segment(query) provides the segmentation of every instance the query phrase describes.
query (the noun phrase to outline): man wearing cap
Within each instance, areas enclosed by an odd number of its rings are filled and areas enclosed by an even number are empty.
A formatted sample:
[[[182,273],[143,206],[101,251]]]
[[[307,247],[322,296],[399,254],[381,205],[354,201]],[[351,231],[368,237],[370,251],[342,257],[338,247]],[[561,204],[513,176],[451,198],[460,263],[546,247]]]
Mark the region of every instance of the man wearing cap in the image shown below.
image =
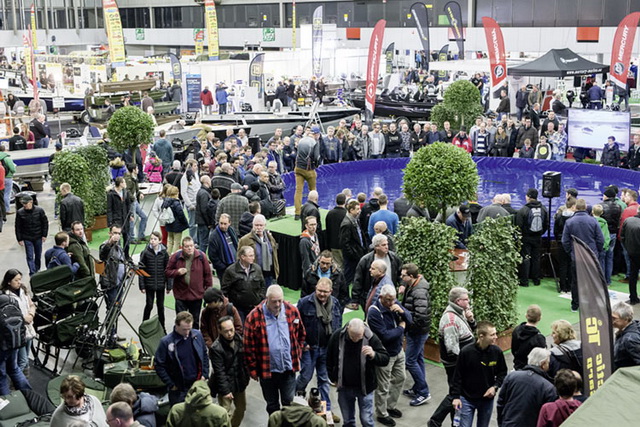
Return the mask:
[[[48,233],[48,219],[44,210],[40,206],[35,206],[32,197],[28,195],[23,195],[20,200],[23,206],[17,213],[15,225],[15,232],[18,243],[25,248],[26,259],[28,266],[30,276],[38,272],[41,266],[42,250],[42,244],[46,240]]]
[[[302,196],[305,180],[307,183],[310,192],[316,190],[316,181],[317,175],[315,170],[318,166],[320,162],[320,147],[319,140],[321,135],[320,126],[314,125],[311,129],[311,135],[302,137],[298,144],[298,150],[295,162],[295,167],[294,171],[296,180],[296,189],[294,198],[295,212],[295,219],[299,221],[302,204]]]
[[[469,153],[472,153],[473,149],[472,143],[466,132],[466,126],[462,125],[458,134],[453,138],[452,143],[456,146],[465,150]]]
[[[538,190],[534,188],[530,188],[526,194],[526,204],[515,214],[515,225],[520,228],[522,235],[522,240],[521,255],[523,259],[519,269],[519,278],[520,286],[527,287],[529,279],[533,280],[535,286],[540,286],[540,273],[539,269],[540,259],[541,238],[548,228],[548,213],[540,201],[537,200],[538,196]]]
[[[473,231],[472,227],[471,214],[468,205],[460,205],[457,211],[450,215],[444,224],[453,228],[457,231],[458,240],[456,242],[455,247],[458,249],[466,249],[465,243]]]
[[[234,183],[230,185],[231,193],[221,199],[216,210],[216,223],[219,223],[221,215],[225,213],[229,215],[232,227],[237,231],[239,228],[240,219],[243,213],[249,211],[249,204],[248,199],[241,194],[243,189],[242,185],[238,183]]]

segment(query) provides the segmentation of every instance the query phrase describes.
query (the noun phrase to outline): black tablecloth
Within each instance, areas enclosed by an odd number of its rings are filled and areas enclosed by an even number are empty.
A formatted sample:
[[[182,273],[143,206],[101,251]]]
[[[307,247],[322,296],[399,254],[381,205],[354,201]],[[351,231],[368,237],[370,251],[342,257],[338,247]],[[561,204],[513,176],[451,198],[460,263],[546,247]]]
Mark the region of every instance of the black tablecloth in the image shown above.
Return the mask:
[[[299,247],[300,235],[292,236],[287,234],[271,231],[272,234],[278,245],[278,257],[280,270],[277,282],[280,285],[295,290],[300,290],[302,282],[302,262]],[[325,243],[325,230],[319,233],[320,246],[324,249]]]

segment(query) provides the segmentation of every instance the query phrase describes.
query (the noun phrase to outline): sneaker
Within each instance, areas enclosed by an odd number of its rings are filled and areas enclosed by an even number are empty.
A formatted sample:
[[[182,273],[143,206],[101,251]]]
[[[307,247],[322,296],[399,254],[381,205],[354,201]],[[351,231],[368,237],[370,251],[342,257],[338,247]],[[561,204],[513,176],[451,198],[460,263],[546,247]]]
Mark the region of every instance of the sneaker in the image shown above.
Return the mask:
[[[577,308],[571,308],[571,312],[575,313],[579,311],[579,309]]]
[[[334,412],[332,412],[332,417],[334,425],[335,424],[337,424],[341,422],[341,418]]]
[[[388,409],[387,411],[389,415],[390,416],[394,418],[400,418],[402,417],[402,413],[400,410],[396,409]]]
[[[295,215],[294,218],[295,221],[300,220],[300,215]]]
[[[413,399],[417,397],[415,393],[412,389],[405,389],[407,390],[403,390],[402,394],[405,396],[409,397]]]
[[[387,426],[389,426],[394,427],[396,424],[395,420],[388,416],[386,417],[379,417],[381,416],[377,417],[377,421]]]
[[[412,400],[411,399],[410,406],[419,406],[423,404],[429,402],[427,401],[431,400],[431,395],[429,394],[426,396],[418,396]]]

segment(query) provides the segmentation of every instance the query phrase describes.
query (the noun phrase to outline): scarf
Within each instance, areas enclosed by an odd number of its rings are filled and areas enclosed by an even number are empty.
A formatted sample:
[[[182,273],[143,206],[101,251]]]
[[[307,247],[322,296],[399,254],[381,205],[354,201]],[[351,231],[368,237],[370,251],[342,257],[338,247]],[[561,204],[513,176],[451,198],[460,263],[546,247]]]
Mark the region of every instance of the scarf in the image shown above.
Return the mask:
[[[265,230],[261,239],[260,240],[261,246],[262,264],[261,266],[263,271],[266,272],[271,271],[272,261],[272,254],[270,250],[270,246],[266,230]]]
[[[324,327],[325,333],[327,337],[330,337],[333,332],[332,325],[332,300],[330,296],[326,304],[322,304],[318,299],[316,295],[314,298],[317,316],[320,321]]]
[[[76,417],[82,416],[90,412],[93,412],[93,403],[89,395],[85,394],[84,397],[84,404],[80,407],[69,407],[66,405],[64,405],[64,410],[66,414],[71,416]]]
[[[236,261],[232,251],[227,243],[227,238],[226,240],[225,234],[218,226],[216,229],[221,239],[222,244],[223,248],[223,258],[225,262],[229,265]]]

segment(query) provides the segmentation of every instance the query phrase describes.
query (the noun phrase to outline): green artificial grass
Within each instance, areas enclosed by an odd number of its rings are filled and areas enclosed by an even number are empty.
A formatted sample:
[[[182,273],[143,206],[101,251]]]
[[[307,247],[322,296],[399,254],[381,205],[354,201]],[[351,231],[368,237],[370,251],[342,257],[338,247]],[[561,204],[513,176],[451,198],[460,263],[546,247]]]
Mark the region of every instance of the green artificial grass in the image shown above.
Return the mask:
[[[288,214],[284,216],[279,218],[271,219],[267,221],[267,229],[273,232],[277,232],[283,234],[291,236],[299,236],[301,233],[301,224],[300,220],[295,220],[293,215]],[[319,209],[322,223],[326,223],[326,216],[328,212],[327,209]]]

